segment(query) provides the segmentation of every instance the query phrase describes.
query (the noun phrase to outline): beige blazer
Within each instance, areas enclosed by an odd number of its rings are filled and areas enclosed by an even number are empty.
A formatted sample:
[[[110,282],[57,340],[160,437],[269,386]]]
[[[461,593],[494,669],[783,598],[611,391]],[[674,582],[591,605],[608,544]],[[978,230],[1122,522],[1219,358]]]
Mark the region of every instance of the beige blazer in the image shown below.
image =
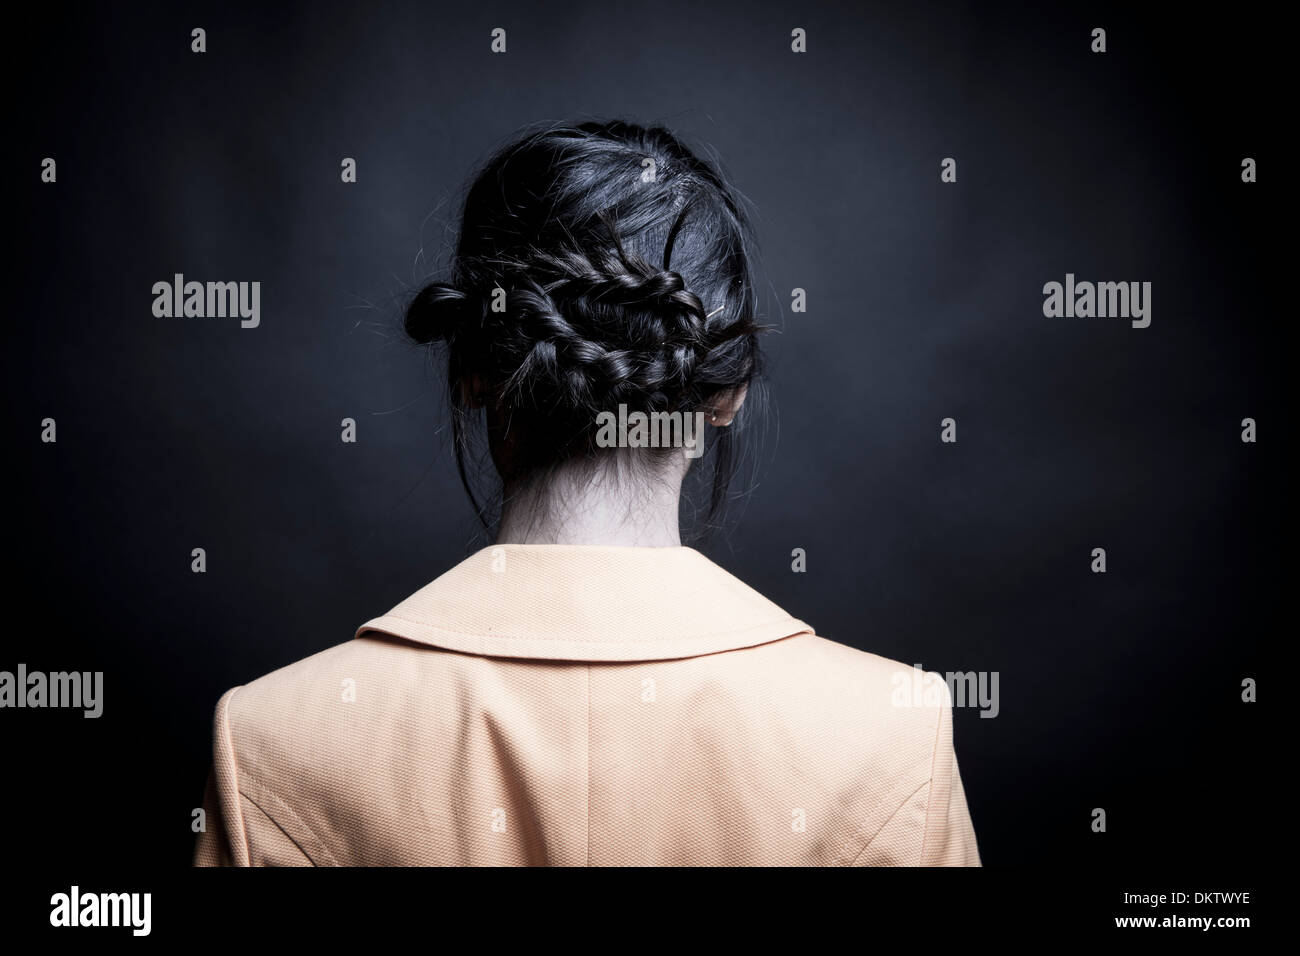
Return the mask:
[[[357,631],[355,638],[225,693],[215,709],[213,770],[205,799],[206,825],[195,850],[196,865],[979,865],[980,859],[953,748],[950,695],[940,679],[935,694],[899,695],[913,668],[823,638],[693,549],[508,544],[485,548]]]

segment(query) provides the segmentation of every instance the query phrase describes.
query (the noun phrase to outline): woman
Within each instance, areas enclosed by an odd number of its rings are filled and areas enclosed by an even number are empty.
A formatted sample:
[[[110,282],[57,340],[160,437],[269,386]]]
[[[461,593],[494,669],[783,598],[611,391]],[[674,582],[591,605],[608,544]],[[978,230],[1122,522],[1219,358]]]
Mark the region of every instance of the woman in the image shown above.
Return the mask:
[[[734,423],[761,368],[747,221],[721,174],[664,130],[616,122],[547,129],[524,136],[491,159],[467,195],[450,282],[429,284],[408,306],[405,329],[416,341],[444,345],[460,479],[497,540],[361,629],[353,640],[225,693],[216,708],[213,770],[195,862],[202,865],[611,864],[980,865],[952,743],[951,705],[945,686],[904,707],[895,691],[912,669],[826,639],[682,542],[679,531],[683,481],[705,446],[712,469],[709,518],[727,497]],[[479,421],[500,488],[497,508],[480,503],[471,482]]]

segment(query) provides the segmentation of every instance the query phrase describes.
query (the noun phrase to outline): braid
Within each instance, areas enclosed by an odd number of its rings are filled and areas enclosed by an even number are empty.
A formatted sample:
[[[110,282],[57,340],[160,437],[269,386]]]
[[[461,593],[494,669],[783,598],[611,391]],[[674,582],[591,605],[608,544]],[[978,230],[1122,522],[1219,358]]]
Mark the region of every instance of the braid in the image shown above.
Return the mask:
[[[494,317],[505,364],[502,397],[513,405],[539,399],[555,406],[590,407],[607,402],[634,404],[651,409],[674,405],[673,397],[689,394],[702,353],[708,350],[703,306],[698,297],[686,290],[683,278],[676,272],[655,269],[637,256],[592,255],[572,250],[561,254],[543,253],[528,270],[517,270],[513,287],[507,292],[505,312]]]

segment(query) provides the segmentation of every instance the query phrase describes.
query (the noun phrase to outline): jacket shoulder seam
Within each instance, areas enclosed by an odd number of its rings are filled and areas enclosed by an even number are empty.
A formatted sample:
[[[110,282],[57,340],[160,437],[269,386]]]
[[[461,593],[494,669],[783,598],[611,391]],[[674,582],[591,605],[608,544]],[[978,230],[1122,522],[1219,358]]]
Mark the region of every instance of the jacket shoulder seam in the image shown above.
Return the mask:
[[[933,797],[933,786],[941,742],[945,715],[950,712],[950,704],[944,703],[940,708],[936,725],[935,735],[931,758],[930,772],[927,782],[931,783],[931,797]],[[925,851],[931,830],[931,819],[935,803],[934,799],[928,799],[920,847],[921,865],[925,866]]]
[[[917,794],[931,782],[930,778],[926,778],[919,783],[898,805],[879,826],[851,861],[849,865],[855,865],[872,846],[891,821],[910,803]],[[929,808],[927,802],[927,814]]]
[[[240,793],[284,834],[313,866],[319,866],[324,861],[329,865],[337,865],[332,855],[314,832],[287,804],[268,789],[250,780],[248,789],[241,789]],[[273,804],[276,811],[290,818],[295,828],[300,828],[310,837],[310,841],[306,841],[293,833],[263,805],[269,803]],[[322,860],[318,861],[312,854],[313,849]],[[303,843],[308,842],[312,843],[311,851]]]
[[[251,856],[246,825],[238,797],[240,793],[240,779],[237,753],[230,724],[230,710],[238,691],[242,687],[238,686],[230,689],[218,704],[218,718],[221,737],[221,747],[228,755],[232,791],[234,795],[232,810],[235,816],[234,822],[243,846],[242,859],[247,866]]]

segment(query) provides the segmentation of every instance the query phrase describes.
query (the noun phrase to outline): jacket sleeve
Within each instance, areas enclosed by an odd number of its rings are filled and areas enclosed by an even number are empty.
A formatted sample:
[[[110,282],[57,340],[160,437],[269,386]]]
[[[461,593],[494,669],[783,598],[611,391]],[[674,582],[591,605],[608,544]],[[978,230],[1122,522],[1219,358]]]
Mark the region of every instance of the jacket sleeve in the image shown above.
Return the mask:
[[[952,704],[945,696],[937,731],[922,842],[920,862],[922,866],[982,866],[977,843],[966,800],[952,740]]]
[[[248,843],[243,819],[234,749],[229,726],[229,708],[238,688],[234,688],[222,696],[217,705],[213,725],[213,764],[208,779],[203,804],[205,828],[198,836],[193,861],[194,866],[249,866]]]

